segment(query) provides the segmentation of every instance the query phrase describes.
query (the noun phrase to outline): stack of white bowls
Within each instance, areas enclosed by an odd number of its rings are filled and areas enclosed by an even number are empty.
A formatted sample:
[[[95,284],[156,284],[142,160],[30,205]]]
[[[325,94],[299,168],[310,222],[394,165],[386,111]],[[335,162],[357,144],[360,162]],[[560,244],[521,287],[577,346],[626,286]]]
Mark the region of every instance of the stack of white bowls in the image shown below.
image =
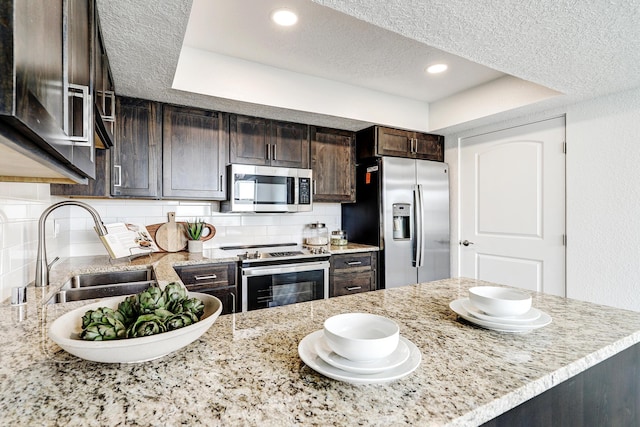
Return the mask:
[[[328,318],[324,323],[324,335],[326,342],[333,352],[342,357],[354,362],[372,362],[390,355],[397,349],[400,337],[398,324],[392,320],[382,316],[365,313],[345,313]]]
[[[486,328],[506,332],[527,332],[545,326],[551,322],[551,318],[545,313],[533,307],[531,295],[522,290],[505,287],[493,286],[478,286],[468,289],[469,296],[452,302],[450,306],[454,312],[466,320]]]

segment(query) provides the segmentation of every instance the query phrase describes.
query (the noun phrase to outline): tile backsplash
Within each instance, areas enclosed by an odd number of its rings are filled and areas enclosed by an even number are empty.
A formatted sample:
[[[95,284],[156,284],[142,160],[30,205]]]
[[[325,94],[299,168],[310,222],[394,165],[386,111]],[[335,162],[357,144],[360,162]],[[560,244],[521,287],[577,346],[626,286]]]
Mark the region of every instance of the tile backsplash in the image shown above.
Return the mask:
[[[329,230],[339,229],[341,225],[341,215],[340,204],[316,203],[312,212],[288,214],[242,214],[220,213],[218,202],[201,202],[144,200],[78,199],[96,208],[105,224],[116,222],[129,222],[147,225],[166,222],[168,213],[176,212],[176,221],[201,218],[216,227],[216,236],[204,243],[206,248],[243,244],[302,243],[305,225],[319,221],[325,223]],[[20,286],[33,281],[37,248],[38,221],[43,211],[52,204],[65,199],[50,195],[48,184],[13,183],[0,182],[0,301],[9,298],[12,286]],[[48,257],[49,261],[57,257],[96,255],[107,255],[106,251],[93,229],[93,218],[83,209],[71,206],[65,206],[51,212],[46,222],[46,233]]]

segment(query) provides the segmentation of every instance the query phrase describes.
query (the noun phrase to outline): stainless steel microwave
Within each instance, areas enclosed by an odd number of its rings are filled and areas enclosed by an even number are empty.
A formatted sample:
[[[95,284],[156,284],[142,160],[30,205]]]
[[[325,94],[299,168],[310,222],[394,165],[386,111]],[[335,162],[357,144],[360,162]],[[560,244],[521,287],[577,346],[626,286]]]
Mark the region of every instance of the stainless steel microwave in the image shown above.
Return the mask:
[[[312,171],[308,169],[301,169],[263,166],[233,164],[228,166],[228,200],[221,203],[221,211],[226,212],[299,212],[312,210],[312,193],[311,189]]]

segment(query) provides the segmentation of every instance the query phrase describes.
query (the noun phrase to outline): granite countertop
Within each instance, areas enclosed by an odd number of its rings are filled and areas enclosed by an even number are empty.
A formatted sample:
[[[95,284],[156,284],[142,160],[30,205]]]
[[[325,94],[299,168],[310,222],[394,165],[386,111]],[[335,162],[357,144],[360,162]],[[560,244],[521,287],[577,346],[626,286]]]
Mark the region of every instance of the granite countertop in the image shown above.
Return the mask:
[[[47,327],[54,319],[80,304],[41,305],[40,294],[30,287],[28,305],[20,307],[0,306],[1,365],[0,418],[5,425],[244,425],[410,425],[461,426],[478,425],[510,409],[640,341],[640,313],[536,293],[532,304],[552,316],[552,324],[526,334],[510,334],[481,329],[459,319],[449,308],[450,301],[466,296],[468,287],[488,283],[467,279],[449,279],[399,288],[364,293],[244,313],[220,316],[202,337],[185,348],[157,360],[138,364],[101,364],[77,359],[58,348],[47,336]],[[422,352],[422,363],[414,373],[389,384],[354,385],[329,379],[313,371],[299,359],[298,344],[307,335],[322,328],[323,321],[334,314],[355,311],[377,313],[398,321],[402,336],[412,341]],[[183,258],[180,262],[200,262]]]

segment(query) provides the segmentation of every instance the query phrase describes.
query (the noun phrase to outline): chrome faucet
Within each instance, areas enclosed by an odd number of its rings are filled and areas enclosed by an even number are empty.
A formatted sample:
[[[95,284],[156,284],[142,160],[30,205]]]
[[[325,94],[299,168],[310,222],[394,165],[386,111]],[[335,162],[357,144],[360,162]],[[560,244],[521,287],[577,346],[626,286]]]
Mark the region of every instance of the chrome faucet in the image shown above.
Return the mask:
[[[72,205],[81,207],[85,209],[92,215],[98,235],[101,236],[108,234],[106,229],[98,213],[94,208],[87,204],[82,202],[69,200],[56,203],[47,208],[41,215],[38,224],[38,245],[35,276],[35,287],[43,287],[49,285],[49,270],[50,266],[47,262],[45,235],[45,223],[48,216],[51,212],[59,207],[67,205]],[[56,261],[55,259],[52,263]]]

